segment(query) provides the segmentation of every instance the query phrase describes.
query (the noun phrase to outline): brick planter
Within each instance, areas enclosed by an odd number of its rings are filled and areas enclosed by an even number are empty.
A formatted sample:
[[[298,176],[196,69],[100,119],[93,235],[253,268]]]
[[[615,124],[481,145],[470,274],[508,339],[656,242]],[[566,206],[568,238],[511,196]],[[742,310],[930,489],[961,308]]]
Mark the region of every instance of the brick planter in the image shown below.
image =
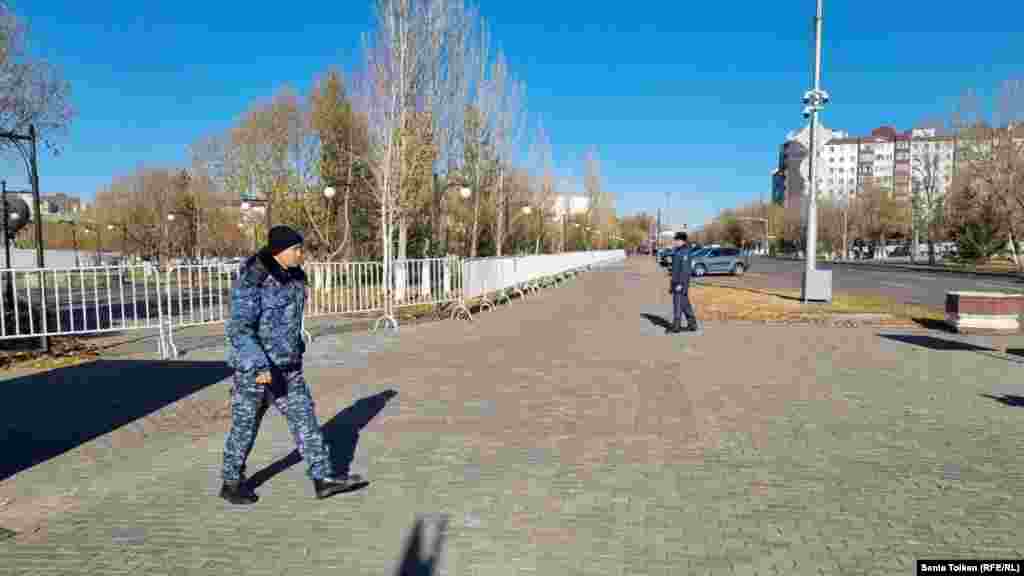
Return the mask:
[[[947,324],[960,333],[1014,333],[1019,331],[1019,317],[1024,308],[1024,295],[993,292],[949,292],[946,296],[945,316]]]

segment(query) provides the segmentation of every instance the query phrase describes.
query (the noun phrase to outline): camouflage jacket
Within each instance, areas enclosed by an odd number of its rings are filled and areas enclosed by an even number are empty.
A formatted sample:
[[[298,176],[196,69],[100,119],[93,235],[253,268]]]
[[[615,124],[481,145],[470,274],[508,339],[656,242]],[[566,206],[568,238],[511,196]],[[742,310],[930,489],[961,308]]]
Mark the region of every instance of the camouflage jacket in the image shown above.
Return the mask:
[[[306,298],[306,276],[300,268],[288,270],[282,267],[267,250],[262,250],[249,258],[241,267],[239,277],[232,288],[231,311],[225,330],[228,342],[227,362],[230,367],[241,372],[258,372],[274,367],[292,366],[301,364],[305,346],[302,335],[302,321]]]
[[[672,249],[671,283],[670,288],[675,288],[678,284],[688,288],[692,272],[691,269],[691,251],[688,245]]]

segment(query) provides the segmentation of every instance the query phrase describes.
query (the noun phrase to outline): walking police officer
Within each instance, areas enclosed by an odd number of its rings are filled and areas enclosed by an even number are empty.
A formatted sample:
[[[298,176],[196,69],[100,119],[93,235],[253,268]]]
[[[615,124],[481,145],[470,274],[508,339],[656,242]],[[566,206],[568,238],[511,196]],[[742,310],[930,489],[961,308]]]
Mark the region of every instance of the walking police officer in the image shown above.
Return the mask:
[[[686,232],[677,232],[674,237],[674,248],[672,254],[672,265],[670,291],[673,297],[673,323],[669,333],[693,332],[697,331],[697,321],[688,294],[691,271],[690,252]],[[685,330],[681,327],[681,319],[685,314],[687,321],[687,326]]]
[[[232,293],[231,314],[226,326],[228,345],[227,362],[234,371],[231,401],[232,421],[225,445],[220,496],[235,504],[252,504],[259,498],[246,483],[243,472],[263,417],[271,402],[285,416],[299,452],[307,464],[317,498],[324,498],[348,490],[366,482],[356,474],[336,477],[332,474],[330,455],[315,414],[313,400],[302,371],[302,359],[305,348],[302,332],[302,321],[306,298],[306,277],[301,267],[303,262],[302,236],[287,226],[275,226],[270,230],[268,245],[248,259],[242,266]]]

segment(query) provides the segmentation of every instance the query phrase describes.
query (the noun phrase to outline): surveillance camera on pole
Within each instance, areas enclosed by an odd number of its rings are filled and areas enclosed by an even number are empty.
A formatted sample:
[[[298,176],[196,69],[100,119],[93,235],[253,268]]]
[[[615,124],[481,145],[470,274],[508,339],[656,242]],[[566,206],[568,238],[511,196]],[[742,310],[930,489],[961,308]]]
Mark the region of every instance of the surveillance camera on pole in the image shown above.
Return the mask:
[[[820,143],[816,142],[818,126],[817,113],[822,111],[830,98],[829,94],[820,88],[821,70],[821,57],[823,9],[823,0],[817,0],[814,21],[814,36],[815,42],[813,56],[814,66],[812,74],[812,89],[803,94],[803,117],[810,120],[809,131],[809,149],[807,159],[808,168],[807,179],[809,189],[807,203],[805,252],[806,256],[805,267],[801,284],[801,298],[805,303],[809,301],[831,301],[831,293],[832,279],[830,270],[817,270],[816,265],[817,221],[816,199],[818,179],[816,161],[816,152]]]
[[[0,230],[6,232],[8,238],[14,238],[21,229],[34,222],[33,216],[28,205],[22,198],[16,197],[6,199],[7,218],[0,217]]]

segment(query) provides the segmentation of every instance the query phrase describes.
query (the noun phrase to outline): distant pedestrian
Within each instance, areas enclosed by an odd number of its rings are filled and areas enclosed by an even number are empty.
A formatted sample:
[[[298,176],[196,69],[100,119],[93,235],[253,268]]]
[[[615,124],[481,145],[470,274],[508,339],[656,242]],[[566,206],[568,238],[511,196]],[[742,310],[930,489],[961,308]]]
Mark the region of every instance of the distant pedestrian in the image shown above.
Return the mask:
[[[231,314],[226,327],[228,343],[227,362],[234,372],[231,401],[232,421],[225,445],[220,496],[235,504],[252,504],[259,498],[246,483],[244,469],[263,417],[271,402],[285,416],[301,457],[306,461],[317,498],[324,498],[348,490],[366,481],[357,475],[334,477],[328,448],[315,415],[313,400],[302,370],[302,360],[305,349],[302,332],[302,321],[306,298],[306,277],[301,267],[303,262],[302,236],[287,226],[275,226],[270,230],[268,245],[245,261],[232,291]]]
[[[677,232],[674,237],[674,248],[672,254],[672,266],[670,292],[673,297],[673,323],[669,333],[693,332],[697,331],[697,320],[688,295],[689,284],[691,275],[690,249],[687,243],[687,232]],[[681,320],[684,314],[687,320],[687,326],[685,330],[681,327]]]

